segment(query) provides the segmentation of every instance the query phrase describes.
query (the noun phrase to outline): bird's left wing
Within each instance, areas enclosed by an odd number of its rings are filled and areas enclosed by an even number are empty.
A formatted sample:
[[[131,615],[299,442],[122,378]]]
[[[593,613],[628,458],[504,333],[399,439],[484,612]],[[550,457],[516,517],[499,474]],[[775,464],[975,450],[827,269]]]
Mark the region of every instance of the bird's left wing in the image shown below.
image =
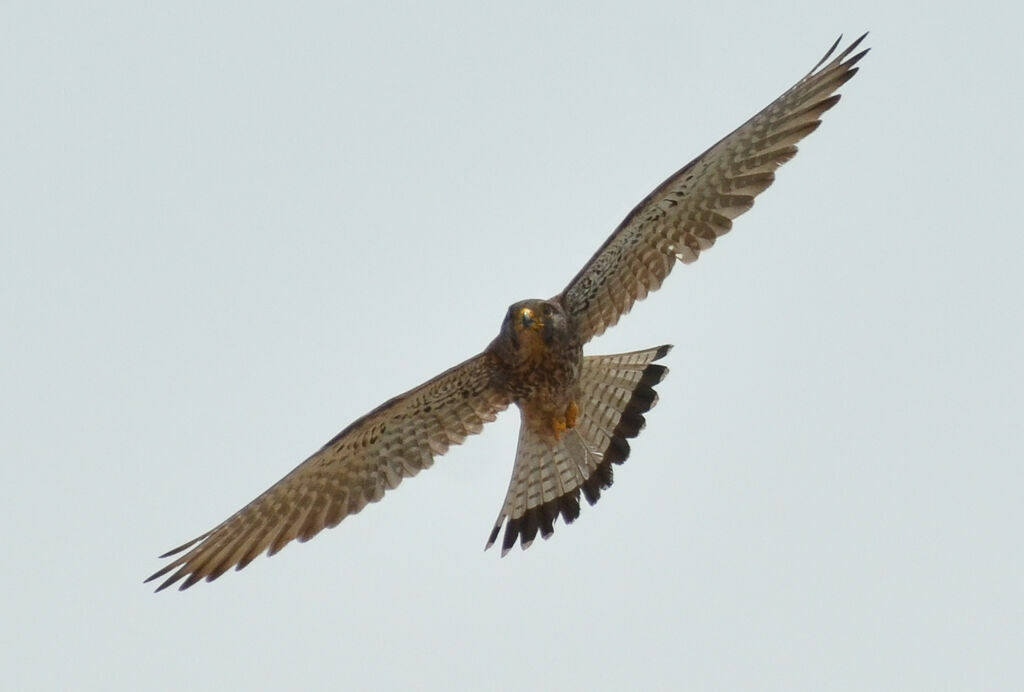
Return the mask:
[[[272,556],[295,538],[305,542],[325,528],[337,525],[343,518],[382,498],[386,490],[396,487],[400,481],[431,465],[434,456],[444,454],[450,445],[462,443],[467,435],[477,433],[511,402],[501,389],[495,358],[486,351],[454,367],[422,385],[391,400],[351,424],[319,450],[249,504],[210,531],[160,557],[168,557],[185,552],[145,581],[152,581],[171,573],[157,590],[161,590],[183,579],[182,590],[203,579],[211,582],[233,566],[240,570],[265,550]]]
[[[811,72],[752,118],[670,177],[636,206],[559,296],[566,309],[575,316],[584,342],[604,332],[632,307],[633,303],[659,287],[678,259],[686,264],[695,261],[701,251],[711,248],[716,238],[731,229],[733,219],[751,208],[754,198],[774,181],[774,170],[794,156],[797,142],[818,128],[821,115],[840,100],[836,90],[856,74],[856,64],[868,50],[851,55],[864,38],[866,33],[829,61],[838,45],[838,40]]]

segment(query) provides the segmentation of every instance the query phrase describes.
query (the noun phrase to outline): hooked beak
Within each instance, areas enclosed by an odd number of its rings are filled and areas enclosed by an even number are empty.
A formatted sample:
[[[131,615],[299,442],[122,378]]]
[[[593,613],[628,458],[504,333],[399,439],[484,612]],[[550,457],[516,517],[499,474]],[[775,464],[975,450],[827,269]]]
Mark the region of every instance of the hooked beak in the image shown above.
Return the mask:
[[[520,312],[520,325],[521,329],[531,329],[538,332],[543,326],[542,321],[538,319],[533,311],[528,308],[523,308]]]

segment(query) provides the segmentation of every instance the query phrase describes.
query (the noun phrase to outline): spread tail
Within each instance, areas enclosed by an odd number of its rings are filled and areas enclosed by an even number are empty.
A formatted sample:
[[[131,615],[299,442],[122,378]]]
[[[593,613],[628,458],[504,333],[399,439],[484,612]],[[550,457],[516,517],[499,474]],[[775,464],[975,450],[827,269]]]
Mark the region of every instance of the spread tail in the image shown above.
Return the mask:
[[[629,439],[637,436],[645,424],[644,414],[654,406],[658,398],[654,388],[667,374],[668,368],[652,363],[667,354],[671,347],[666,345],[646,350],[612,355],[585,357],[580,378],[579,412],[575,426],[564,433],[558,443],[553,446],[533,432],[525,424],[521,426],[516,458],[507,494],[485,549],[494,544],[504,522],[505,528],[502,543],[503,557],[519,539],[523,549],[530,547],[538,532],[546,540],[553,532],[553,525],[559,514],[567,525],[580,515],[580,493],[593,506],[613,481],[612,464],[622,464],[630,454]]]

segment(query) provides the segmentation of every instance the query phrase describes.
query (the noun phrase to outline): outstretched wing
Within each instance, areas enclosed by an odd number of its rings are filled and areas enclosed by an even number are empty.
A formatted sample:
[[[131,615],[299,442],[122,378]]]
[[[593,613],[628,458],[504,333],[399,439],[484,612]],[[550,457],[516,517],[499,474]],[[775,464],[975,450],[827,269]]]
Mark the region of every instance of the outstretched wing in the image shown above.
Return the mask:
[[[145,581],[152,581],[173,572],[159,587],[159,591],[184,578],[180,588],[185,589],[202,579],[213,581],[233,566],[240,570],[265,550],[272,556],[294,539],[304,541],[383,497],[385,491],[396,487],[404,479],[431,465],[434,456],[444,454],[450,445],[459,444],[469,435],[480,432],[484,423],[493,420],[510,402],[497,383],[495,357],[485,352],[465,361],[420,386],[389,401],[353,423],[269,489],[212,530],[160,557],[168,557],[187,551]]]
[[[836,42],[810,73],[752,118],[670,177],[635,207],[560,295],[564,307],[575,316],[584,342],[612,327],[636,302],[660,286],[674,266],[677,259],[690,264],[719,237],[730,230],[733,219],[751,208],[755,197],[773,183],[775,170],[797,153],[796,143],[819,127],[821,115],[837,103],[841,96],[833,93],[857,72],[856,64],[868,51],[851,55],[867,34],[863,35],[828,63],[840,41]]]

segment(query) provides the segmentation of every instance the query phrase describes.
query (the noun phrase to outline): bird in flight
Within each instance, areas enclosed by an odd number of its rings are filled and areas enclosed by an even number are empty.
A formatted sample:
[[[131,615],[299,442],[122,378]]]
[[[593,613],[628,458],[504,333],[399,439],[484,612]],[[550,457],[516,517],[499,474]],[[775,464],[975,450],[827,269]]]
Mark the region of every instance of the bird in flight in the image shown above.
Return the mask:
[[[160,556],[173,559],[145,581],[164,578],[157,591],[181,581],[180,589],[218,578],[230,568],[242,569],[265,550],[271,556],[293,540],[305,541],[360,510],[418,472],[514,403],[520,409],[521,425],[511,481],[486,547],[500,540],[503,556],[518,542],[525,550],[539,535],[548,539],[559,516],[567,525],[579,517],[581,494],[592,506],[612,483],[612,465],[624,463],[630,452],[628,440],[637,436],[657,398],[654,388],[668,371],[656,362],[670,350],[668,345],[613,355],[583,355],[583,345],[612,326],[639,300],[658,288],[678,262],[691,263],[732,227],[732,220],[752,208],[754,198],[772,184],[776,169],[797,154],[796,143],[819,127],[821,116],[841,99],[836,91],[853,76],[867,49],[854,54],[866,34],[834,56],[841,37],[809,73],[760,112],[667,179],[636,206],[566,287],[552,299],[527,299],[509,306],[496,337],[482,352],[413,389],[390,400],[355,421],[261,495],[208,532]]]

